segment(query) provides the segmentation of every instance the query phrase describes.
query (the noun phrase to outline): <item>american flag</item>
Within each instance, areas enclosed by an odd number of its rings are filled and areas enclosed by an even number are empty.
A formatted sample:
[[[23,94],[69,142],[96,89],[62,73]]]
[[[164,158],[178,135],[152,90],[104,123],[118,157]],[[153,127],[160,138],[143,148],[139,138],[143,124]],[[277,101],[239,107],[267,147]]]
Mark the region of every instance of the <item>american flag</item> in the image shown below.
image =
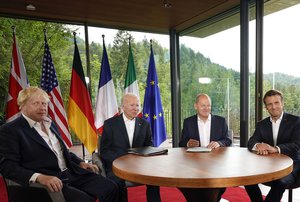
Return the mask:
[[[62,98],[60,89],[57,78],[55,69],[53,64],[51,55],[46,36],[45,37],[45,47],[42,67],[41,88],[47,92],[50,97],[50,103],[49,101],[48,111],[49,115],[56,124],[62,137],[64,141],[68,147],[72,146],[72,142],[71,137],[68,126],[67,118]]]

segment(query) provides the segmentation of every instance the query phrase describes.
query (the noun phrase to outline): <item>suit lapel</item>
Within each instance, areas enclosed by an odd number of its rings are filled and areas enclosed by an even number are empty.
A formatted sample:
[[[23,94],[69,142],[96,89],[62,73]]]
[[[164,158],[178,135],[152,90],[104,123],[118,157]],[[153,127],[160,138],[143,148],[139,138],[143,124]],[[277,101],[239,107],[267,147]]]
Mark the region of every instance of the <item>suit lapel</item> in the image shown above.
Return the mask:
[[[194,138],[197,140],[199,140],[201,146],[200,138],[200,134],[201,135],[198,128],[198,115],[195,115],[193,121],[193,126],[195,133],[194,132],[195,136]]]
[[[132,145],[135,145],[136,140],[137,142],[138,134],[140,133],[141,125],[142,127],[142,122],[137,116],[135,122],[135,127],[134,132],[133,141]]]
[[[267,140],[267,143],[273,146],[274,146],[273,133],[272,126],[272,122],[270,121],[270,117],[268,117],[268,119],[266,121],[266,127],[263,128],[263,132],[266,134],[271,134],[271,136],[267,135],[269,136],[266,136]]]
[[[56,126],[53,125],[53,122],[50,127],[51,132],[54,134],[59,141],[61,146],[65,149],[67,149],[67,148],[63,140],[59,134],[58,130],[57,130]]]
[[[213,126],[217,125],[215,126],[220,125],[214,122],[216,122],[215,115],[214,117],[211,113],[211,126],[210,137],[210,141],[212,141],[212,138],[213,134],[216,134],[215,130],[217,129],[214,127]]]
[[[127,131],[125,123],[123,118],[123,114],[121,114],[118,119],[119,124],[121,128],[120,127],[121,134],[125,140],[127,144],[127,145],[129,149],[130,145]]]
[[[277,138],[277,142],[276,144],[280,143],[282,138],[283,138],[284,132],[287,125],[288,120],[286,114],[283,114],[283,115],[280,125]]]
[[[51,150],[47,144],[44,140],[35,129],[30,127],[28,123],[22,115],[20,118],[22,122],[22,125],[25,127],[22,127],[24,132],[27,138],[28,137],[32,139],[45,147]]]

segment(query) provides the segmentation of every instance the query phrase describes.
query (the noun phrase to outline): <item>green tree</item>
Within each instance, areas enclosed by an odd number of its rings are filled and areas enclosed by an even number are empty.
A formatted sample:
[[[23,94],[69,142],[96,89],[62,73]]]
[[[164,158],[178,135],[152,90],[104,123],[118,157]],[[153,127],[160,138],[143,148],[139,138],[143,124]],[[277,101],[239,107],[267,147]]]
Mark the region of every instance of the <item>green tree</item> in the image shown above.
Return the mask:
[[[47,30],[48,41],[56,70],[62,93],[65,98],[69,91],[70,71],[72,56],[68,54],[71,43],[70,39],[72,35],[70,30],[62,24],[56,23],[45,22],[25,20],[5,18],[0,18],[0,30],[1,35],[0,40],[1,47],[0,60],[0,100],[6,100],[8,85],[8,79],[10,71],[10,66],[12,55],[11,56],[12,46],[12,26],[16,26],[16,36],[18,45],[21,50],[26,69],[29,82],[31,86],[39,86],[40,82],[42,67],[42,60],[44,52],[44,36],[43,29]],[[6,102],[5,101],[0,104],[0,116],[4,116]]]
[[[126,71],[128,58],[129,50],[129,39],[131,39],[132,48],[133,50],[135,49],[134,40],[130,33],[127,31],[119,30],[114,38],[113,45],[113,46],[110,51],[109,56],[110,63],[112,75],[114,81],[116,94],[118,103],[122,102],[121,101],[121,98],[124,91],[124,86]]]

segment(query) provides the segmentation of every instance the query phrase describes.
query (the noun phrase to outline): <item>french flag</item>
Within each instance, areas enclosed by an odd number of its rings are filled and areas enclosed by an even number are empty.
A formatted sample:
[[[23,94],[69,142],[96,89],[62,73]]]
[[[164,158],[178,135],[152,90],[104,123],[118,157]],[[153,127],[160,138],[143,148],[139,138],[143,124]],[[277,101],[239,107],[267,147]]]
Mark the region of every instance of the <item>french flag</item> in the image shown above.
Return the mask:
[[[103,37],[103,53],[101,65],[100,80],[99,79],[98,93],[96,102],[95,121],[95,126],[98,131],[102,134],[104,121],[107,119],[112,117],[118,115],[118,107],[115,93],[114,84],[111,74],[107,53],[104,40],[104,34]]]

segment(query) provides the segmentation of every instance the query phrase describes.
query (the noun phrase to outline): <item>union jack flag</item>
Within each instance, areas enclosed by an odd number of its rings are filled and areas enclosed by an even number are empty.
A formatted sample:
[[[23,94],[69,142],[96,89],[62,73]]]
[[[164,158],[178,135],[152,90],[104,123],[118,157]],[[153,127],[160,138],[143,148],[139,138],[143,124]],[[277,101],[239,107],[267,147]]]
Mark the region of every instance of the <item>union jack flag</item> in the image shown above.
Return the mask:
[[[49,115],[56,124],[59,130],[61,136],[68,147],[72,146],[72,142],[71,137],[68,126],[67,118],[63,102],[59,85],[57,78],[55,69],[53,64],[51,55],[46,36],[46,33],[45,35],[45,45],[43,61],[42,67],[41,88],[47,92],[50,97],[50,100],[48,108],[48,113]]]
[[[17,102],[18,93],[23,89],[28,87],[29,83],[27,77],[25,66],[22,57],[21,52],[17,44],[15,33],[15,27],[13,27],[13,42],[12,57],[10,73],[9,80],[8,95],[7,99],[6,112],[6,122],[10,122],[16,118],[20,115],[20,111]]]

